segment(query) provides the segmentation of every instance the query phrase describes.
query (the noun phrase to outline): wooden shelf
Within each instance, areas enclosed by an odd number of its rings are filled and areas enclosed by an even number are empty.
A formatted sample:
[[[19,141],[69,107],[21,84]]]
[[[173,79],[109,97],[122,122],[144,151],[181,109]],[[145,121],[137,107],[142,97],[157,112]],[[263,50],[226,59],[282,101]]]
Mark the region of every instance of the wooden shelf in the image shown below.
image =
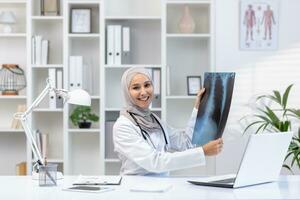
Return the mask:
[[[43,108],[37,108],[32,111],[34,112],[63,112],[63,109],[59,108],[57,109]]]
[[[108,20],[161,20],[161,17],[159,16],[106,16],[105,19]]]
[[[53,64],[39,65],[34,64],[33,66],[32,64],[32,68],[44,69],[43,68],[45,69],[52,68],[63,68],[63,64]]]
[[[5,128],[0,128],[0,133],[21,133],[25,131],[23,129],[19,129]]]
[[[154,65],[149,64],[151,65],[147,64],[137,64],[139,65],[133,64],[132,65],[128,64],[125,65],[123,64],[119,65],[105,65],[105,68],[110,69],[115,69],[119,68],[124,69],[132,67],[138,67],[153,68],[161,68],[161,65],[153,64]]]
[[[63,16],[32,16],[31,19],[34,20],[63,20]]]
[[[0,38],[26,38],[26,33],[11,33],[3,34],[5,33],[0,33]]]
[[[68,35],[69,38],[100,38],[100,34],[98,33],[84,33],[80,34],[70,33]]]
[[[63,163],[64,162],[63,159],[58,159],[52,158],[54,159],[47,159],[47,162],[50,163]]]
[[[17,99],[20,100],[18,99],[22,100],[26,100],[26,96],[25,95],[21,95],[11,96],[0,95],[0,101],[1,99],[5,99],[12,100]]]
[[[0,0],[0,4],[25,4],[28,2],[25,0]]]
[[[69,4],[100,4],[103,2],[100,0],[101,1],[97,0],[71,0],[66,2]]]
[[[68,132],[73,133],[100,133],[100,129],[97,129],[91,128],[89,129],[68,129]]]
[[[211,1],[209,0],[200,0],[202,1],[194,0],[167,0],[166,3],[169,4],[211,4]]]
[[[119,163],[122,162],[118,159],[111,159],[107,158],[106,157],[105,162],[114,163]]]
[[[190,34],[178,33],[174,34],[176,33],[172,34],[174,33],[170,33],[165,36],[168,38],[205,38],[209,39],[210,38],[210,34],[202,34],[198,33]]]

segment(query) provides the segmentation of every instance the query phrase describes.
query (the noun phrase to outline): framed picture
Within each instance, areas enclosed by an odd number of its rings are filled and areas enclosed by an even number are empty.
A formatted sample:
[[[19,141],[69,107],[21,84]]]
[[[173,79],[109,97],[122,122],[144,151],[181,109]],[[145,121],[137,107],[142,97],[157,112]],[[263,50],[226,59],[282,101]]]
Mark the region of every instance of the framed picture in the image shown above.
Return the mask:
[[[73,8],[71,11],[71,33],[91,33],[91,9],[86,8],[82,9],[78,8]]]
[[[41,15],[50,16],[55,16],[60,15],[60,0],[41,0]]]
[[[198,91],[202,88],[202,85],[201,76],[187,76],[187,87],[188,95],[197,95]]]
[[[279,4],[278,0],[241,0],[240,5],[240,50],[273,50],[277,49],[278,45],[278,33],[279,11]]]

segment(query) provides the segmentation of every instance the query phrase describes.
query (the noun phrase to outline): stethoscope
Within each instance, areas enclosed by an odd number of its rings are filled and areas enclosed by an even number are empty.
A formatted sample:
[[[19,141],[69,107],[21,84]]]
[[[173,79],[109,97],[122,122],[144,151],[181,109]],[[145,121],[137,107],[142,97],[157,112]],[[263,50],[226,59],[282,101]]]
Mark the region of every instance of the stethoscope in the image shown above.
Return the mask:
[[[141,132],[143,138],[147,141],[147,136],[148,138],[151,143],[153,147],[153,148],[157,149],[156,148],[150,137],[150,135],[143,129],[142,128],[138,122],[135,116],[134,115],[136,114],[128,111],[127,111],[133,119],[139,128]],[[151,113],[150,115],[152,116],[159,125],[163,133],[164,138],[166,146],[165,144],[165,150],[167,149],[168,145],[168,143],[165,132],[162,126],[157,118]]]

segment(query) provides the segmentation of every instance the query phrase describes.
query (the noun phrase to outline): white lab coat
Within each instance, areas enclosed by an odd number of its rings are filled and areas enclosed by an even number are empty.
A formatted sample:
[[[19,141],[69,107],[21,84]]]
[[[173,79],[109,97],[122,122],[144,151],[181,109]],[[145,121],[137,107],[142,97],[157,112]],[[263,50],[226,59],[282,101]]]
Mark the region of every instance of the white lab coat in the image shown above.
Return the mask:
[[[192,136],[197,114],[197,109],[194,108],[190,119],[185,130],[177,130],[170,127],[166,124],[162,124],[167,138],[168,144],[167,151],[165,148],[165,142],[163,134],[161,132],[155,133],[149,133],[153,144],[147,139],[146,141],[142,136],[139,127],[127,118],[121,115],[114,124],[113,131],[114,149],[117,153],[122,163],[120,174],[123,175],[155,175],[168,174],[169,171],[198,166],[201,165],[205,165],[205,156],[202,147],[193,148],[191,141]],[[155,149],[153,146],[154,143]]]

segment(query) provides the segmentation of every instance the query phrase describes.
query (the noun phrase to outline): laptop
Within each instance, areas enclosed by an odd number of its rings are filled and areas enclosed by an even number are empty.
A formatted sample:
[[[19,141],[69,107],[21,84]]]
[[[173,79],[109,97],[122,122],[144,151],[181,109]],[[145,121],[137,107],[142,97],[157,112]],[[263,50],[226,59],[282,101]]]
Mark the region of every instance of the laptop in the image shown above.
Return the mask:
[[[231,174],[218,176],[214,176],[206,178],[198,178],[194,180],[188,180],[188,182],[196,185],[209,186],[231,188],[236,188],[265,183],[276,181],[278,179],[284,160],[286,154],[294,132],[277,132],[279,133],[274,133],[252,134],[249,139],[237,174]]]

